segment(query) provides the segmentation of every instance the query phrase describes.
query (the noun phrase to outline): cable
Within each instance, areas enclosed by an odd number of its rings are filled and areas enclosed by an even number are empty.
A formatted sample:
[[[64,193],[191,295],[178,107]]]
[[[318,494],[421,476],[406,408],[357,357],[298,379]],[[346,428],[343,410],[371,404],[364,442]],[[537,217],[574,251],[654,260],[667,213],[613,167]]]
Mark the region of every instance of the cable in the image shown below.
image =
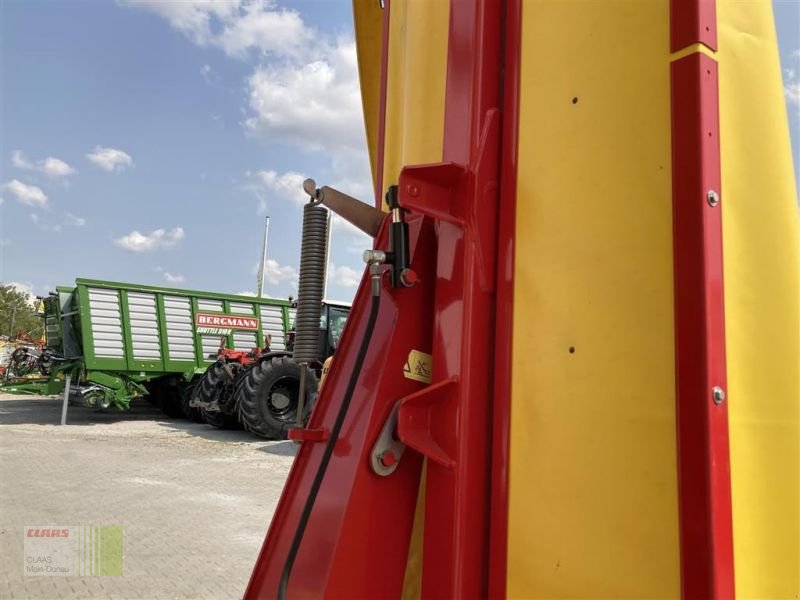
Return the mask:
[[[319,466],[301,514],[282,572],[278,589],[278,600],[285,600],[290,575],[302,541],[308,521],[342,427],[344,422],[372,335],[377,318],[380,301],[380,294],[373,294],[369,318],[346,390]]]

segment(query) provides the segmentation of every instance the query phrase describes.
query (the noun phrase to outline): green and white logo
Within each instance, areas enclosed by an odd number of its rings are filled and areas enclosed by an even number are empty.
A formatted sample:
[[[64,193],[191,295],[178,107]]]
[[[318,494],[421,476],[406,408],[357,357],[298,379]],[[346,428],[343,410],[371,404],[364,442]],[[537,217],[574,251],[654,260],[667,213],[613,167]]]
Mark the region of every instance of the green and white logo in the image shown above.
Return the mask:
[[[118,525],[104,526],[25,526],[24,531],[24,576],[123,576],[124,543],[123,528]]]

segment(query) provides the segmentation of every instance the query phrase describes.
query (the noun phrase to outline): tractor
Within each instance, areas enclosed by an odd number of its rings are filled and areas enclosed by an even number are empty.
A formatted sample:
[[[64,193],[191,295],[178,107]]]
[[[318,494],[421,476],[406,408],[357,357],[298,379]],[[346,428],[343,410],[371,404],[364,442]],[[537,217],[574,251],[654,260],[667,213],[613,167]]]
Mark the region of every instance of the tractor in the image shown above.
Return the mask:
[[[286,351],[271,351],[268,338],[266,348],[256,348],[246,352],[232,350],[221,345],[216,359],[193,385],[190,394],[189,407],[195,418],[202,414],[202,420],[217,428],[234,428],[240,425],[256,436],[269,439],[286,439],[289,429],[298,424],[298,404],[302,366],[293,360],[294,330],[287,334]],[[313,406],[324,361],[334,353],[349,312],[349,305],[327,302],[321,305],[318,360],[307,365],[305,397],[311,401],[304,403],[302,424],[306,422]]]

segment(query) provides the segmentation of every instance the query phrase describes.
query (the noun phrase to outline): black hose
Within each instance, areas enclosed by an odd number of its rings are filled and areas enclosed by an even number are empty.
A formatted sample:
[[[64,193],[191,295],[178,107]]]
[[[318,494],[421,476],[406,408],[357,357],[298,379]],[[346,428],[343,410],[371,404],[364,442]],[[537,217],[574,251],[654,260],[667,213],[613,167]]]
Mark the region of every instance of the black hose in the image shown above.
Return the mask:
[[[312,363],[319,360],[319,342],[320,316],[325,284],[328,237],[328,212],[324,207],[309,203],[304,206],[300,268],[298,286],[298,302],[295,323],[296,330],[293,351],[293,359],[299,363]]]
[[[330,436],[325,447],[323,455],[301,514],[282,572],[278,590],[278,600],[285,600],[289,578],[303,538],[308,521],[342,427],[344,422],[372,335],[377,318],[380,301],[380,295],[373,295],[368,322],[358,352],[343,399],[336,417]]]

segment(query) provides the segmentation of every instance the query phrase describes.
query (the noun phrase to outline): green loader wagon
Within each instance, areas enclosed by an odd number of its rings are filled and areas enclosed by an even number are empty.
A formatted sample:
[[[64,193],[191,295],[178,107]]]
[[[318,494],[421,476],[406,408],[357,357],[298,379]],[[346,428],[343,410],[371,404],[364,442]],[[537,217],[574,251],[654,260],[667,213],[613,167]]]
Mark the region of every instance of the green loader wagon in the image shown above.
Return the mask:
[[[85,279],[77,279],[74,287],[60,287],[44,299],[44,310],[47,365],[38,379],[9,379],[0,383],[0,391],[16,393],[55,394],[63,392],[67,375],[71,377],[71,390],[89,407],[127,409],[133,397],[148,395],[172,416],[190,416],[189,399],[186,393],[193,378],[215,361],[218,350],[223,346],[229,349],[245,351],[269,346],[274,351],[284,350],[294,311],[289,301],[284,300]]]

